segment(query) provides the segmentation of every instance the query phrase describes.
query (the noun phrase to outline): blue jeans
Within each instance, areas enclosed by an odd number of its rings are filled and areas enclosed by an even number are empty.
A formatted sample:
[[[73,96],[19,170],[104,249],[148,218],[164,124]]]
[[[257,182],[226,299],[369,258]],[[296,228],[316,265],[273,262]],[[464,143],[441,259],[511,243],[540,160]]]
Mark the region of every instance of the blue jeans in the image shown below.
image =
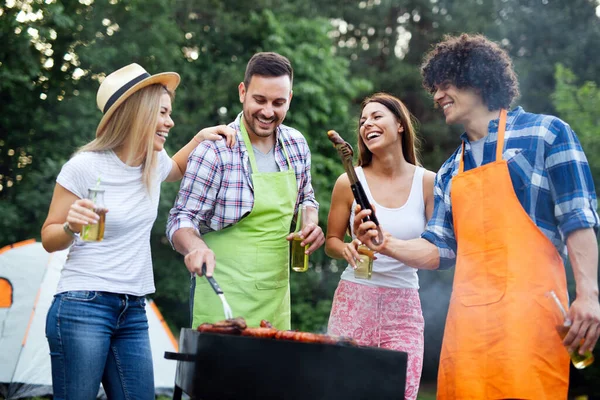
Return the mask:
[[[55,295],[46,320],[46,334],[50,348],[54,400],[79,400],[96,399],[101,381],[108,399],[139,399],[148,400],[155,399],[153,367],[144,297],[94,291],[70,291]]]

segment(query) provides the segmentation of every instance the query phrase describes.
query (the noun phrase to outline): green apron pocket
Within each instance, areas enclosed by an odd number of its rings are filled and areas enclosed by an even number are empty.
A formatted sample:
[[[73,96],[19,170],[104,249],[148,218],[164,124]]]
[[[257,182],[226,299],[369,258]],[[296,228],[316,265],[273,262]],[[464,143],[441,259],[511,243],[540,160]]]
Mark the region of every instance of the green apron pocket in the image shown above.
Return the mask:
[[[256,282],[255,285],[256,289],[261,290],[271,290],[280,288],[287,287],[288,283],[287,279],[283,280],[267,281]]]

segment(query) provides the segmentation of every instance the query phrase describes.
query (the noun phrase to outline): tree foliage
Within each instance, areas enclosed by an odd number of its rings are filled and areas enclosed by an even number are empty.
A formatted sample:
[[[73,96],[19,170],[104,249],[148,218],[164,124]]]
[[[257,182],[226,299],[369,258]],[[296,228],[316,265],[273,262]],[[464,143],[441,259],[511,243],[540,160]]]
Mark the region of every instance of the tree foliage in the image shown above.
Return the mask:
[[[305,133],[313,154],[313,184],[321,206],[320,218],[325,231],[332,186],[343,169],[325,134],[328,129],[335,129],[355,144],[359,103],[365,95],[381,90],[402,98],[417,119],[423,166],[435,171],[459,144],[460,129],[446,126],[431,98],[421,87],[419,68],[423,55],[446,34],[482,33],[501,43],[513,57],[521,88],[520,102],[529,111],[558,114],[572,125],[580,138],[591,165],[596,185],[600,183],[598,95],[600,25],[595,10],[598,5],[595,0],[471,0],[467,2],[452,0],[257,0],[252,2],[236,0],[6,0],[0,7],[0,108],[0,246],[39,235],[60,167],[78,147],[92,139],[101,115],[95,104],[96,89],[105,74],[129,63],[138,62],[150,72],[176,71],[183,77],[174,105],[173,117],[176,124],[166,146],[171,155],[203,127],[231,122],[241,110],[237,90],[247,61],[256,51],[276,51],[289,57],[295,69],[294,95],[286,123]],[[188,324],[187,305],[189,278],[181,257],[170,248],[164,233],[167,215],[179,187],[174,182],[163,184],[158,217],[151,238],[157,291],[154,296],[174,331]],[[301,330],[324,331],[331,303],[343,264],[329,259],[320,251],[311,257],[310,272],[292,275],[293,327]],[[434,379],[453,276],[451,272],[420,272],[422,301],[426,325],[424,380]]]
[[[585,81],[580,86],[578,78],[570,69],[559,63],[555,67],[555,74],[556,88],[551,97],[553,104],[560,116],[568,122],[577,134],[588,159],[594,180],[597,197],[600,189],[600,117],[597,110],[600,105],[600,90],[596,81]],[[593,398],[600,397],[600,388],[597,384],[600,380],[600,369],[597,365],[582,371],[577,371],[572,374],[573,379],[571,384],[573,394],[586,394]],[[573,271],[569,271],[570,292],[574,295],[574,283],[571,275]],[[600,356],[600,350],[597,345],[594,353],[597,360]],[[600,276],[598,280],[600,286]]]

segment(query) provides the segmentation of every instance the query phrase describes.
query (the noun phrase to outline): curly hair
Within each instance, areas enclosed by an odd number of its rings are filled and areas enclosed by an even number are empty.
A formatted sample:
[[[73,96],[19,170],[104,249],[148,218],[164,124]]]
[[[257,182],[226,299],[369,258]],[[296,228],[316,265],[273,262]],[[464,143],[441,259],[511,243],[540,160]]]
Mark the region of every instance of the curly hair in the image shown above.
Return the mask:
[[[482,35],[461,34],[460,36],[445,36],[443,41],[437,44],[425,57],[421,67],[421,73],[423,80],[423,87],[432,94],[436,92],[436,86],[446,82],[455,85],[458,89],[471,88],[479,91],[484,102],[490,111],[509,107],[512,102],[519,94],[518,83],[511,59],[505,50],[501,49],[499,45],[493,42]]]

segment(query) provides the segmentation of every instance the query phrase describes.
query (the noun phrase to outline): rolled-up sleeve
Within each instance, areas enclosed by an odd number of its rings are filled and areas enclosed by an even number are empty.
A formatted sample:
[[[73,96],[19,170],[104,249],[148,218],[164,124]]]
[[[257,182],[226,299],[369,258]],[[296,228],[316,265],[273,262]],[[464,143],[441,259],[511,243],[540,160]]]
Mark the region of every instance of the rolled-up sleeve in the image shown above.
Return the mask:
[[[213,144],[207,141],[199,144],[189,157],[186,171],[181,183],[179,192],[173,207],[170,211],[167,223],[166,232],[168,240],[173,244],[173,235],[180,228],[194,228],[201,234],[213,214],[215,203],[223,175],[223,168]]]
[[[576,135],[570,127],[558,119],[555,120],[551,129],[557,132],[555,139],[546,155],[545,164],[548,175],[550,192],[555,205],[554,213],[558,223],[558,228],[565,240],[571,232],[579,229],[594,228],[597,234],[599,225],[599,219],[597,211],[597,201],[594,184],[589,165],[580,143]]]
[[[434,195],[434,210],[431,218],[428,223],[426,228],[421,237],[435,245],[438,248],[440,260],[439,269],[447,269],[454,266],[456,258],[456,250],[457,246],[454,231],[450,195],[450,174],[444,174],[438,173],[435,178]]]

